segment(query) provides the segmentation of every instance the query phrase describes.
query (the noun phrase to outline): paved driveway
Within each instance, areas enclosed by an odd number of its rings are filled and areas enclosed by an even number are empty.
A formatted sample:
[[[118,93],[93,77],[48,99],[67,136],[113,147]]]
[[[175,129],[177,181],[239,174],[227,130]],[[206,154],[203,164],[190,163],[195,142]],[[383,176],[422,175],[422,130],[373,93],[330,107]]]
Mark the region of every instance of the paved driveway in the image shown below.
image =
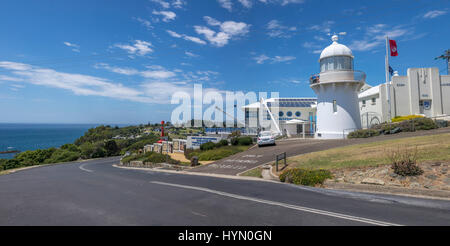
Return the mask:
[[[192,172],[210,173],[217,174],[234,175],[275,160],[276,155],[286,152],[288,157],[319,151],[325,150],[337,147],[363,143],[367,143],[392,139],[436,134],[449,133],[450,131],[450,127],[427,131],[422,131],[405,133],[401,133],[393,135],[387,135],[363,139],[352,139],[330,140],[302,139],[278,141],[276,146],[254,147],[248,150],[210,164],[198,167],[190,170]]]

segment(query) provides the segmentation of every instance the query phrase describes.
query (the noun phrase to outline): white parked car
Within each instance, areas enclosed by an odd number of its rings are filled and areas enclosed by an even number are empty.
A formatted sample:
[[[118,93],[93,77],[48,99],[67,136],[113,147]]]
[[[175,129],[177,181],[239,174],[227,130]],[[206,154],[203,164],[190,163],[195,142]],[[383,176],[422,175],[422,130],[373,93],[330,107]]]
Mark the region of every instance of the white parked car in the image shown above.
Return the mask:
[[[258,146],[267,145],[275,145],[275,136],[271,133],[273,132],[267,131],[263,131],[259,133],[257,141]]]

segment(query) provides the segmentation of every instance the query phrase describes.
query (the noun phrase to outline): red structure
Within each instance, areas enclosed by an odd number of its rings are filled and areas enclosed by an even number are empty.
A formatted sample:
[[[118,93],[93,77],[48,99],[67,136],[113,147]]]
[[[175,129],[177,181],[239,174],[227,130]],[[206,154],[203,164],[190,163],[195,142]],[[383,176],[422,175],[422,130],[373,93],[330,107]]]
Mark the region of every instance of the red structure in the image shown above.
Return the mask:
[[[156,143],[162,143],[164,140],[164,126],[165,122],[163,121],[161,121],[161,133],[160,140]]]

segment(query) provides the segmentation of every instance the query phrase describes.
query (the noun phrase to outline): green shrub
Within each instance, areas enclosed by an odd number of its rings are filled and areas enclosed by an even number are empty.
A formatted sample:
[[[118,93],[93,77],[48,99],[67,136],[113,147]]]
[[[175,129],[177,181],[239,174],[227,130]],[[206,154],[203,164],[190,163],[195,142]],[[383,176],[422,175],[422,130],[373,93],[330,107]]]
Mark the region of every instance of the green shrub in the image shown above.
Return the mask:
[[[73,152],[66,149],[58,149],[53,153],[51,157],[45,160],[44,163],[48,164],[53,163],[59,163],[66,162],[75,161],[79,159],[81,155],[79,152]]]
[[[246,137],[242,137],[238,138],[238,145],[248,146],[249,145],[253,144],[253,141],[251,137],[247,136]]]
[[[81,157],[84,159],[88,159],[92,158],[93,154],[95,151],[95,146],[90,142],[86,142],[82,144],[79,147],[81,151]]]
[[[200,145],[200,150],[210,150],[215,148],[216,146],[216,144],[212,142],[208,142]]]
[[[438,127],[434,121],[432,119],[428,118],[419,118],[414,120],[415,126],[415,130],[429,130],[438,128]]]
[[[290,169],[283,172],[279,177],[281,182],[291,183],[299,185],[314,186],[318,184],[323,184],[323,182],[327,179],[333,178],[332,177],[332,175],[330,171],[321,169],[319,170],[309,170],[297,168],[293,168],[295,169]]]
[[[239,138],[235,137],[236,138],[231,138],[230,141],[233,146],[235,146],[239,144]]]
[[[360,129],[362,130],[357,130],[352,132],[348,134],[348,138],[366,138],[380,135],[380,131],[373,129]]]
[[[398,147],[398,148],[388,153],[388,159],[391,163],[391,167],[395,173],[401,176],[415,176],[423,174],[423,170],[417,165],[417,155],[418,151],[416,145],[415,149],[409,149],[406,147],[402,148]]]
[[[227,140],[225,139],[223,139],[219,141],[216,145],[216,147],[228,146],[229,144]]]
[[[105,142],[105,147],[106,155],[109,156],[115,156],[119,154],[120,150],[115,140],[110,140]]]
[[[80,148],[77,146],[73,144],[66,144],[64,145],[63,146],[62,144],[61,149],[66,150],[73,152],[81,152]]]

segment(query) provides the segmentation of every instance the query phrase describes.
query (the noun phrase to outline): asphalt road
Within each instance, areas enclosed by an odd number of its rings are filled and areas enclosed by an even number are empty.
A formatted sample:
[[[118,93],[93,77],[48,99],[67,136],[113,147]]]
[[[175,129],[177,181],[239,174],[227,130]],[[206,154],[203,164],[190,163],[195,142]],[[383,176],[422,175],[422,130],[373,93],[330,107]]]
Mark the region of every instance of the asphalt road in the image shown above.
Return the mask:
[[[450,225],[450,202],[382,195],[375,195],[310,188],[271,182],[229,179],[205,176],[175,174],[118,168],[112,165],[118,162],[118,158],[104,159],[40,167],[0,176],[0,225],[233,225],[414,225]]]
[[[271,146],[255,147],[249,150],[223,159],[210,164],[195,168],[189,171],[192,172],[208,173],[217,174],[234,175],[275,160],[276,155],[286,152],[288,157],[339,147],[358,144],[409,137],[448,133],[450,132],[450,127],[426,131],[408,132],[391,135],[385,135],[376,137],[355,139],[324,140],[310,139],[302,139],[278,141],[276,146]]]

